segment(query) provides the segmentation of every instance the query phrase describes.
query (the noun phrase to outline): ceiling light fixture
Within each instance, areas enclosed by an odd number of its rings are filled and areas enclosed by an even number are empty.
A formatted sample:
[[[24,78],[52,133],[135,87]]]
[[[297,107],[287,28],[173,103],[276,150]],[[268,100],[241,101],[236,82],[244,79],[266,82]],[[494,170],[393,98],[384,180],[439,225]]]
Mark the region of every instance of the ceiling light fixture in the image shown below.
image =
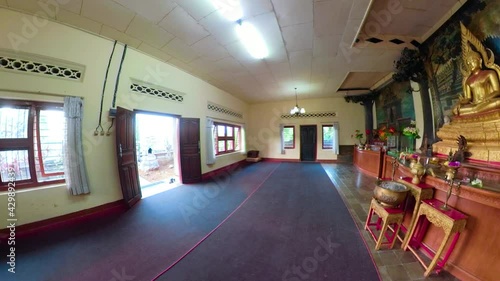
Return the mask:
[[[236,21],[242,18],[243,17],[243,13],[240,1],[238,0],[211,0],[212,3],[219,12],[223,17],[230,21]]]
[[[235,29],[238,36],[247,50],[254,58],[258,59],[262,59],[268,56],[269,54],[267,47],[262,37],[256,28],[252,24],[248,22],[243,22],[240,18],[236,23]]]
[[[298,106],[297,97],[297,88],[295,88],[296,103],[295,107],[291,109],[290,113],[291,115],[295,115],[304,114],[305,112],[305,108],[301,108]]]

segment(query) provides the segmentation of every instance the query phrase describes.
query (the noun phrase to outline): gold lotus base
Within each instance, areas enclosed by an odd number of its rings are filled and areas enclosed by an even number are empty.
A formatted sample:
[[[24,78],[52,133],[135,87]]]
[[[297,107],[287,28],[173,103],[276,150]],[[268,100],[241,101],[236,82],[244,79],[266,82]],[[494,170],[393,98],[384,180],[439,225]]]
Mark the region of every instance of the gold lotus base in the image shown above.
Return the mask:
[[[437,131],[437,136],[443,140],[432,145],[434,151],[432,152],[447,155],[451,152],[453,153],[458,150],[457,139],[461,134],[466,138],[468,145],[467,151],[471,153],[471,157],[469,159],[487,162],[500,162],[500,110],[494,110],[484,113],[453,117],[451,123],[444,126]]]

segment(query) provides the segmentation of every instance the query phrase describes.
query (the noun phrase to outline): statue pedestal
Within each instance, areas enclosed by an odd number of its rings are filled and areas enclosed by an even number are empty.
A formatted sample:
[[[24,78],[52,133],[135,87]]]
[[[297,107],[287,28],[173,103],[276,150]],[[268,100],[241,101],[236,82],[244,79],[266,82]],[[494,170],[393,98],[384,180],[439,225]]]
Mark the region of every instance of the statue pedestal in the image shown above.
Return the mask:
[[[442,155],[448,155],[450,151],[454,152],[458,150],[457,139],[461,134],[466,138],[468,147],[467,151],[471,153],[469,160],[475,162],[479,162],[491,165],[500,165],[500,109],[487,112],[462,116],[456,116],[452,118],[451,123],[445,125],[437,131],[437,136],[443,140],[432,145],[433,152]]]

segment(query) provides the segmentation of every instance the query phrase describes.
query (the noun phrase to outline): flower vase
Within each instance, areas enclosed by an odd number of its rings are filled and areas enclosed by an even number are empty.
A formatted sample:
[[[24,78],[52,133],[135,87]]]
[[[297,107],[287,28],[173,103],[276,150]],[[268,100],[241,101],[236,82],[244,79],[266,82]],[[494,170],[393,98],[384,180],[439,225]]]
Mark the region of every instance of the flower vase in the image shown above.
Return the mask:
[[[417,139],[413,136],[407,136],[408,140],[408,152],[414,152],[415,150],[415,139]]]

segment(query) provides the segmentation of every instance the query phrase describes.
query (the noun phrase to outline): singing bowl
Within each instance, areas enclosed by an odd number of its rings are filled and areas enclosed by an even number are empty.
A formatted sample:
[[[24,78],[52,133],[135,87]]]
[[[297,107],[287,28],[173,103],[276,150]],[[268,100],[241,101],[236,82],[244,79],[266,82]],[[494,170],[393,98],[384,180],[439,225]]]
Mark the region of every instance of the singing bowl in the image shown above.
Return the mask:
[[[396,207],[400,205],[405,199],[410,188],[401,183],[393,181],[386,180],[384,181],[379,181],[376,185],[374,191],[374,196],[377,201],[381,204],[388,207]]]

